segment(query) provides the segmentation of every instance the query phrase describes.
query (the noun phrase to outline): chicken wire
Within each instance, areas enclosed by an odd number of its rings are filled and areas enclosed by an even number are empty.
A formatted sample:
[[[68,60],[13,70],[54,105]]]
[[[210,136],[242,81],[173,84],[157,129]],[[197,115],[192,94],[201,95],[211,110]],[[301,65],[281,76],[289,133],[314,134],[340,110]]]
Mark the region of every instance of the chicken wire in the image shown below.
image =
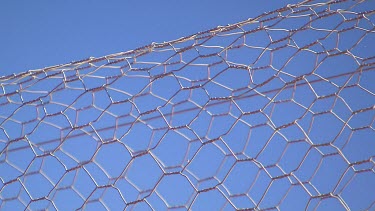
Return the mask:
[[[375,210],[375,161],[375,142],[374,138],[375,100],[374,8],[373,1],[341,1],[306,1],[284,7],[238,23],[216,28],[168,42],[156,43],[130,51],[78,61],[0,78],[0,210],[166,210],[206,209],[219,210]]]

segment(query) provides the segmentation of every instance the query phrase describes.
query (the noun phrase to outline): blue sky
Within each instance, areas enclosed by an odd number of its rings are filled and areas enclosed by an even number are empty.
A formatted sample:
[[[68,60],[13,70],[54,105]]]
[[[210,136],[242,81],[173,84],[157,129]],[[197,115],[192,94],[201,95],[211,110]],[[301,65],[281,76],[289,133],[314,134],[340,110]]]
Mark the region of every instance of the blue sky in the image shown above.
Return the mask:
[[[233,23],[254,17],[264,12],[276,9],[288,3],[293,3],[298,1],[274,1],[270,4],[260,0],[249,1],[245,0],[239,0],[235,3],[228,1],[209,1],[194,0],[187,2],[179,2],[171,0],[153,1],[149,0],[145,1],[134,0],[122,1],[118,0],[100,1],[92,1],[86,0],[78,1],[68,0],[63,2],[54,0],[26,1],[18,1],[6,0],[1,3],[0,10],[0,32],[1,36],[0,43],[0,75],[6,75],[29,70],[36,69],[83,59],[92,56],[97,57],[133,49],[155,42],[162,42],[172,40],[221,25]]]
[[[80,70],[52,70],[14,79],[1,77],[26,71],[134,49],[154,42],[162,43],[222,25],[235,23],[298,1],[266,1],[262,0],[214,1],[193,0],[188,2],[164,1],[65,1],[7,1],[0,4],[0,209],[23,208],[28,205],[33,209],[53,208],[47,199],[30,201],[47,195],[60,210],[71,210],[83,205],[84,199],[89,198],[88,209],[119,209],[129,202],[145,197],[147,198],[127,207],[141,210],[152,207],[157,209],[192,204],[192,209],[231,210],[235,207],[257,207],[261,209],[280,205],[280,210],[314,210],[343,210],[342,199],[353,211],[375,207],[375,198],[371,193],[375,186],[374,162],[375,156],[374,128],[375,78],[371,63],[374,53],[374,15],[366,14],[369,18],[343,23],[343,19],[356,17],[351,13],[337,14],[314,21],[309,29],[293,33],[283,29],[295,29],[305,24],[309,19],[298,13],[296,18],[288,17],[268,31],[262,30],[243,35],[234,29],[232,34],[222,33],[194,49],[190,49],[178,54],[167,46],[138,57],[133,67],[149,67],[147,62],[162,62],[165,55],[173,55],[169,63],[153,66],[150,71],[133,71],[125,61],[101,67],[104,61],[92,62],[95,66],[84,67]],[[370,9],[374,1],[354,8],[356,12]],[[333,10],[353,4],[352,0],[332,6]],[[270,39],[280,39],[292,33],[292,38],[270,44]],[[228,46],[232,42],[239,45],[222,51],[216,46]],[[320,38],[318,42],[301,51],[296,50]],[[241,69],[227,64],[249,65],[249,69]],[[192,44],[188,41],[172,45],[182,47]],[[257,24],[244,25],[245,30],[252,30]],[[154,76],[167,71],[171,73],[159,78]],[[273,19],[263,22],[272,26]],[[330,33],[333,27],[341,33]],[[209,54],[219,50],[220,56]],[[216,62],[224,57],[227,63]],[[347,48],[350,53],[339,54]]]

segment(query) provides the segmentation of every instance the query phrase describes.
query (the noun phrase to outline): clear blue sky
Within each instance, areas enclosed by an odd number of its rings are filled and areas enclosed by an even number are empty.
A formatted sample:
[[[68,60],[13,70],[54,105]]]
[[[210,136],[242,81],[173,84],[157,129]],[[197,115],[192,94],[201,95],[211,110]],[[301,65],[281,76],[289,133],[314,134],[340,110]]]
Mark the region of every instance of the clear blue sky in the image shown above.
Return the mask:
[[[22,209],[29,204],[32,209],[53,208],[48,199],[30,200],[48,196],[60,210],[70,210],[81,206],[88,197],[92,201],[85,207],[97,210],[105,204],[114,210],[124,207],[123,197],[127,203],[146,196],[146,200],[128,206],[140,210],[148,208],[147,202],[157,209],[192,204],[192,209],[233,210],[233,206],[266,208],[281,205],[280,210],[313,210],[343,210],[343,200],[352,210],[375,209],[375,196],[371,193],[375,188],[374,160],[375,156],[374,108],[375,100],[375,75],[371,64],[361,71],[356,71],[360,64],[369,63],[374,55],[374,15],[368,15],[368,20],[361,19],[355,29],[343,30],[354,25],[354,20],[336,27],[341,33],[327,33],[351,13],[336,14],[327,18],[317,20],[311,25],[319,29],[300,30],[289,39],[270,44],[270,38],[279,39],[291,33],[285,29],[296,29],[310,20],[302,17],[303,12],[280,22],[269,31],[262,30],[246,34],[246,44],[220,52],[227,63],[215,63],[218,56],[205,57],[190,49],[176,56],[178,65],[163,64],[148,71],[127,71],[127,65],[111,69],[105,67],[59,72],[54,76],[44,78],[44,73],[12,79],[3,76],[94,57],[131,50],[154,42],[161,43],[219,26],[238,22],[298,1],[266,1],[262,0],[212,1],[197,0],[185,1],[160,0],[59,1],[53,0],[27,1],[4,0],[0,5],[0,109],[0,210]],[[163,62],[161,53],[156,51],[137,58],[141,68],[151,61]],[[226,34],[223,39],[211,39],[204,44],[226,46],[241,35]],[[355,8],[355,12],[375,9],[374,0]],[[246,70],[227,66],[230,62],[252,66]],[[130,151],[148,151],[141,156],[132,158]],[[199,45],[202,54],[217,49]],[[295,50],[319,39],[320,41],[302,51]],[[159,78],[154,76],[167,70],[174,73]],[[329,56],[346,49],[351,53]],[[50,151],[54,152],[36,159],[35,154],[39,155]],[[205,192],[195,193],[194,188],[200,190],[208,188]],[[353,1],[349,1],[339,6],[353,5]],[[165,127],[167,121],[175,128]],[[97,188],[109,184],[114,185],[106,188]],[[147,113],[158,106],[159,110]],[[103,140],[112,142],[100,145]],[[167,53],[176,53],[169,48]],[[181,89],[182,85],[191,89]],[[164,172],[176,172],[169,175]]]
[[[80,1],[69,0],[65,1],[47,0],[33,1],[5,0],[0,3],[0,76],[79,60],[92,56],[97,57],[129,50],[155,42],[162,42],[172,40],[221,25],[233,23],[254,17],[264,12],[276,9],[288,3],[294,3],[298,0],[280,1],[272,1],[272,3],[265,3],[261,0],[239,0],[235,2],[227,1],[220,1],[194,0],[186,2],[169,0],[153,1],[132,0],[124,1],[119,0],[99,1],[84,0]]]

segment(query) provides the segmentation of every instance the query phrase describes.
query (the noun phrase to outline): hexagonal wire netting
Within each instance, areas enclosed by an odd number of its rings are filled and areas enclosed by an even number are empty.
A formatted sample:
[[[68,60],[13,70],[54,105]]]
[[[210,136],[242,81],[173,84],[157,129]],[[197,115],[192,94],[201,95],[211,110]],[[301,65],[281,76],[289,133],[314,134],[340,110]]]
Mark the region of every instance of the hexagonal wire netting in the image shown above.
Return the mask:
[[[217,28],[161,44],[156,43],[134,50],[97,58],[93,58],[0,78],[0,209],[5,210],[72,210],[79,209],[112,210],[218,209],[285,210],[375,210],[375,172],[374,168],[375,146],[374,134],[375,98],[374,9],[373,1],[304,1],[239,23]]]

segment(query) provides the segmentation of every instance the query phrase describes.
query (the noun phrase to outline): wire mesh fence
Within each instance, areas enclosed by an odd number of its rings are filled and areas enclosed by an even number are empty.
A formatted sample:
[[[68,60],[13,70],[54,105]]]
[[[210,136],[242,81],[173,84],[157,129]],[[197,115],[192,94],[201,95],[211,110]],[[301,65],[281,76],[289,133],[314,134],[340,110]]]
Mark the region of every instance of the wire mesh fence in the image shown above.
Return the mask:
[[[220,27],[165,43],[156,43],[130,51],[97,58],[92,58],[0,78],[0,210],[79,210],[84,209],[107,210],[223,209],[274,210],[375,210],[375,161],[374,121],[375,117],[375,45],[375,9],[372,1],[340,1],[307,1],[287,6],[235,24]]]

